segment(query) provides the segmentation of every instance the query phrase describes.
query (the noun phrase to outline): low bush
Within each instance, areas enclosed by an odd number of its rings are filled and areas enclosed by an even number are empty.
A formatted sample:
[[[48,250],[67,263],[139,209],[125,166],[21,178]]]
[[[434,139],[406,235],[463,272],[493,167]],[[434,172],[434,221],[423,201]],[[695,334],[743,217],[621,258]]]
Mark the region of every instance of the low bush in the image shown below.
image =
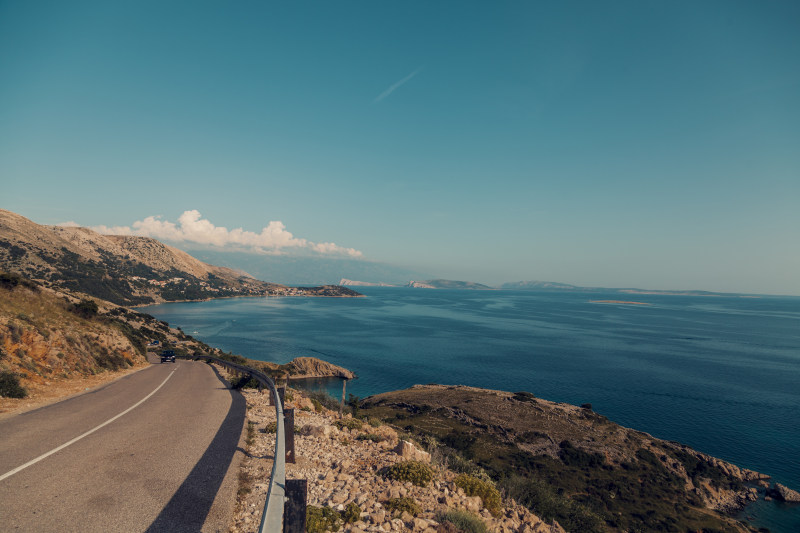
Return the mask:
[[[413,516],[416,516],[422,512],[420,507],[414,499],[409,497],[402,497],[398,498],[390,498],[384,505],[390,512],[394,516],[402,515],[403,512],[407,512]]]
[[[492,483],[478,478],[468,474],[460,474],[455,480],[455,484],[463,490],[467,496],[480,496],[484,507],[495,517],[499,517],[502,512],[501,496],[499,492]]]
[[[345,523],[350,524],[360,520],[362,510],[359,505],[354,502],[350,502],[345,508],[342,512],[342,518]]]
[[[426,486],[434,479],[434,472],[432,468],[426,464],[419,461],[407,460],[392,465],[384,470],[384,477],[394,480],[404,482],[411,482],[415,485],[422,487]]]
[[[321,413],[323,409],[323,407],[320,401],[314,398],[311,398],[311,401],[314,408],[314,412]]]
[[[95,317],[98,313],[99,308],[97,303],[93,300],[82,300],[78,303],[73,305],[70,310],[77,315],[87,319]]]
[[[456,531],[466,533],[487,533],[487,528],[484,522],[477,516],[466,511],[458,510],[451,510],[438,516],[437,519],[441,525],[452,524]]]
[[[352,418],[348,419],[338,420],[334,422],[337,428],[342,429],[346,428],[352,430],[354,429],[359,430],[363,427],[363,421],[359,419]]]
[[[378,443],[384,441],[386,437],[372,433],[367,434],[361,434],[356,437],[356,440],[367,440]]]
[[[323,533],[327,531],[337,532],[341,528],[342,522],[342,518],[340,514],[334,510],[328,507],[322,507],[308,506],[306,516],[306,529],[307,533]]]
[[[603,519],[580,503],[572,500],[567,496],[542,479],[532,477],[527,479],[517,476],[513,476],[503,480],[502,485],[507,495],[531,510],[545,521],[557,520],[569,531],[579,531],[589,533],[600,533],[606,531]]]
[[[231,388],[235,390],[239,390],[244,388],[251,389],[259,389],[259,382],[255,378],[248,376],[243,376],[239,378],[232,378],[231,384]]]
[[[7,371],[2,371],[0,374],[0,396],[11,398],[25,398],[28,394],[27,390],[19,383],[19,378],[15,373]]]
[[[338,411],[340,404],[337,400],[327,393],[323,391],[316,391],[312,392],[306,392],[307,397],[310,398],[316,410],[318,402],[320,408],[316,411],[321,413],[322,407],[332,410]]]
[[[513,399],[522,402],[536,403],[536,397],[532,393],[523,391],[514,393]]]

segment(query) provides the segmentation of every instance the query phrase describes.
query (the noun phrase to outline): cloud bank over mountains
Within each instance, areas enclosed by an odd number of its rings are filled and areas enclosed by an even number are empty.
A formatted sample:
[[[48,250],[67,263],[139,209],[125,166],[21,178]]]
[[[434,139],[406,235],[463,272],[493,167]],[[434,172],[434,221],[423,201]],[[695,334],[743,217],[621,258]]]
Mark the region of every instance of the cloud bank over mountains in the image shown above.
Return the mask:
[[[102,234],[144,236],[166,241],[191,243],[215,247],[228,247],[255,253],[283,254],[290,250],[309,251],[324,255],[336,255],[357,258],[363,257],[362,252],[352,248],[346,248],[330,242],[318,243],[296,237],[279,221],[272,221],[258,233],[240,228],[229,230],[224,227],[215,225],[203,217],[198,210],[184,211],[176,223],[165,220],[160,216],[149,216],[128,226],[118,226],[110,227],[103,225],[90,228]],[[78,225],[71,222],[61,225]]]

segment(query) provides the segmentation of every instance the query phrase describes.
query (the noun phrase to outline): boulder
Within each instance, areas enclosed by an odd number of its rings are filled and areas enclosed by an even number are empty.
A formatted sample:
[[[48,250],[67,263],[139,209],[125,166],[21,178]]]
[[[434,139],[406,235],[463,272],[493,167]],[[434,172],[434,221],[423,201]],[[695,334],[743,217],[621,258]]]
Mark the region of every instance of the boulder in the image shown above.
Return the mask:
[[[776,483],[774,488],[771,492],[771,495],[776,498],[782,500],[786,502],[791,502],[795,503],[800,502],[800,493],[789,488],[779,483]]]
[[[326,425],[308,424],[300,428],[300,434],[315,437],[328,437],[331,431],[331,427]]]
[[[429,453],[419,449],[412,443],[406,440],[401,440],[393,451],[404,459],[411,460],[415,460],[430,463],[431,457]]]

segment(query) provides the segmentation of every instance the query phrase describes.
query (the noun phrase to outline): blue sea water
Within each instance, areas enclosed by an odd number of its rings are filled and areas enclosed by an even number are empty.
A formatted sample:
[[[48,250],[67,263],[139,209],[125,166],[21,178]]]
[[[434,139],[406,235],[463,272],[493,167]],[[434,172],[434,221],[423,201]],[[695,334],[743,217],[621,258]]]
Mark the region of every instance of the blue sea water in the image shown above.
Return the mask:
[[[774,480],[800,490],[800,297],[680,296],[676,295],[562,292],[437,290],[369,287],[361,290],[367,298],[250,298],[156,305],[142,309],[211,345],[252,358],[283,363],[297,356],[316,356],[353,370],[360,377],[347,385],[348,392],[362,397],[419,383],[463,384],[512,391],[529,391],[544,399],[580,404],[590,402],[595,410],[620,424],[683,443],[736,464],[771,475]],[[777,531],[800,531],[800,506],[763,502],[745,510],[755,525]],[[597,303],[593,300],[635,300],[649,305]]]

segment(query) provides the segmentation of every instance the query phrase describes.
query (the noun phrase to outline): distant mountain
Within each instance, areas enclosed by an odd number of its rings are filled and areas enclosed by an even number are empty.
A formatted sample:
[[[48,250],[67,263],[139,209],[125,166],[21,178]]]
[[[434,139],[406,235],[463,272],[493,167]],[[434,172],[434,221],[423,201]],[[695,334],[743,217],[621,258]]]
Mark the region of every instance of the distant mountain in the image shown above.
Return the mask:
[[[298,289],[258,280],[237,270],[209,265],[178,249],[147,237],[102,235],[86,228],[39,225],[17,214],[0,209],[0,270],[14,272],[62,290],[76,291],[121,305],[134,305],[165,301],[189,300],[241,295],[294,295],[302,292]],[[342,287],[303,288],[302,295],[334,295],[338,290],[344,297],[358,294]]]
[[[511,290],[565,291],[593,292],[612,293],[635,294],[670,295],[697,296],[707,296],[740,295],[739,293],[725,293],[695,290],[668,290],[625,288],[591,287],[578,286],[554,282],[540,281],[521,281],[517,282],[510,282],[502,284],[501,289]]]
[[[391,287],[395,287],[398,285],[394,285],[380,282],[381,283],[376,283],[360,281],[353,280],[342,278],[338,284],[342,286],[370,286]]]
[[[567,284],[544,281],[520,281],[516,282],[510,282],[502,284],[501,289],[527,290],[587,290],[587,288]]]
[[[257,278],[288,285],[309,284],[334,284],[343,278],[369,283],[396,285],[403,285],[410,279],[423,279],[430,277],[430,273],[425,273],[402,267],[363,260],[313,256],[268,255],[241,252],[200,250],[185,248],[192,256],[209,263],[242,270]]]
[[[411,281],[406,284],[406,287],[417,288],[444,289],[461,289],[484,290],[494,290],[494,288],[489,286],[473,282],[438,279],[433,280],[419,281]]]

